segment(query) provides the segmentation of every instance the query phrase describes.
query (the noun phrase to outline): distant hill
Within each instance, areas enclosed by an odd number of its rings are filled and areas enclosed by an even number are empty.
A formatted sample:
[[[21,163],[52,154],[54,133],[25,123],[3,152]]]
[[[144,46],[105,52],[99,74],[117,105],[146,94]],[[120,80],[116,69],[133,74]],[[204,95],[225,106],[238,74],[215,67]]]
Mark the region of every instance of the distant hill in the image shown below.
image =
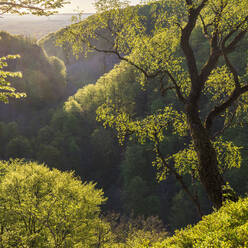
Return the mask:
[[[5,15],[1,18],[0,23],[0,30],[6,31],[12,34],[22,35],[27,36],[34,39],[39,39],[44,36],[51,32],[54,32],[58,30],[71,24],[71,17],[76,14],[70,13],[66,14],[58,14],[51,16],[36,16],[28,15],[24,16],[10,15]],[[89,12],[83,15],[85,18],[91,15]]]

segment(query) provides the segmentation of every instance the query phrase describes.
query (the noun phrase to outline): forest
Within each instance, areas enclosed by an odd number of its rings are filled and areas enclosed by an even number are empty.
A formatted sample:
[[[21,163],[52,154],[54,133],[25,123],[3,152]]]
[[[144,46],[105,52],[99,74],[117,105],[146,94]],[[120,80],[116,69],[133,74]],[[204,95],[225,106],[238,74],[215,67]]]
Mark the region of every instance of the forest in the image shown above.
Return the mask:
[[[247,196],[248,154],[248,17],[248,0],[169,0],[151,1],[133,6],[122,0],[96,0],[97,13],[81,20],[80,16],[70,25],[46,36],[37,41],[27,37],[0,31],[0,235],[0,247],[89,248],[163,248],[248,247],[248,200]],[[25,1],[0,4],[0,15],[5,12],[18,14],[49,15],[64,4],[64,0],[32,1],[27,5]]]

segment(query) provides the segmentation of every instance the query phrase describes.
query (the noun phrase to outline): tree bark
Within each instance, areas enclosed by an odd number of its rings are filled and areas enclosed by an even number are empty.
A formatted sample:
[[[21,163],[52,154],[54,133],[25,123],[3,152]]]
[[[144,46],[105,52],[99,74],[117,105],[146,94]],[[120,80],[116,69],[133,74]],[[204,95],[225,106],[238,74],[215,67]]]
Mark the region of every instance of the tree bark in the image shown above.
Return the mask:
[[[203,125],[199,115],[198,107],[191,103],[187,103],[185,108],[186,108],[187,119],[191,135],[195,149],[197,153],[199,163],[198,165],[198,169],[200,180],[204,187],[207,193],[209,199],[212,203],[215,208],[219,209],[222,205],[224,199],[223,196],[223,186],[225,185],[225,181],[223,177],[220,173],[218,168],[217,155],[215,150],[211,142],[208,131],[206,129]]]

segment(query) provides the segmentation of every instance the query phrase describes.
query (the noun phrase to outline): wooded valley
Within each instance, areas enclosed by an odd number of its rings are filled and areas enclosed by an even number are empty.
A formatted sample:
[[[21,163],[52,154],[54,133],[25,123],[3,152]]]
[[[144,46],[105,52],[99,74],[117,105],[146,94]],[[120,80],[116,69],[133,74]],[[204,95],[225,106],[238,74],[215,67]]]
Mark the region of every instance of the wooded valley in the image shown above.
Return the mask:
[[[174,0],[156,1],[131,7],[124,1],[96,0],[97,13],[35,41],[22,35],[14,35],[4,31],[0,32],[0,141],[0,247],[124,247],[142,248],[193,247],[246,247],[248,243],[248,166],[248,65],[248,0],[220,0]],[[46,14],[38,9],[38,14]]]

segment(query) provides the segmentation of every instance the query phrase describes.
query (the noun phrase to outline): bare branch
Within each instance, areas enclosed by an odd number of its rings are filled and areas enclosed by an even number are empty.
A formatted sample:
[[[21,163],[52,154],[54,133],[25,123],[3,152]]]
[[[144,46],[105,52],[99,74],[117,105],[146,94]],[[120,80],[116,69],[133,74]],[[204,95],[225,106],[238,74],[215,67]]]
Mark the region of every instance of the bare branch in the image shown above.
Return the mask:
[[[8,6],[14,8],[22,8],[29,9],[33,10],[44,11],[44,9],[39,7],[34,6],[26,4],[20,4],[13,2],[0,2],[0,6],[3,5]]]
[[[11,6],[3,11],[2,12],[1,14],[0,12],[0,16],[10,12],[13,8],[13,6]],[[2,17],[1,16],[1,18],[2,18]]]
[[[231,72],[233,76],[235,84],[237,88],[240,88],[240,84],[238,76],[238,73],[234,66],[232,65],[226,53],[224,51],[223,54],[226,64]]]
[[[225,44],[230,37],[237,32],[239,28],[243,25],[244,21],[243,21],[224,38],[221,45],[222,50],[221,53],[224,57],[226,64],[228,67],[233,76],[235,83],[235,89],[225,102],[211,110],[207,117],[205,121],[205,125],[206,129],[210,131],[214,119],[222,113],[228,108],[244,93],[248,91],[248,85],[241,87],[239,82],[238,73],[234,66],[231,63],[227,55],[229,53],[233,50],[238,43],[239,42],[243,39],[247,31],[246,30],[242,31],[239,32],[232,41],[226,48]],[[220,54],[218,50],[216,50],[216,57],[220,56]],[[247,21],[248,17],[244,19]]]
[[[27,14],[27,10],[28,11],[33,14],[40,15],[49,15],[58,12],[54,10],[54,9],[62,7],[65,4],[71,3],[65,0],[39,0],[41,1],[28,0],[30,1],[22,0],[17,1],[0,1],[0,16],[6,13],[10,13]]]
[[[163,95],[164,97],[167,91],[175,89],[175,87],[173,86],[169,86],[165,88],[160,84],[160,89],[162,97]]]
[[[224,42],[222,45],[222,50],[227,53],[229,53],[233,51],[238,43],[244,38],[247,32],[247,30],[243,30],[239,32],[232,41],[227,47],[224,46]]]
[[[199,15],[203,28],[203,33],[204,31],[205,36],[209,41],[211,38],[210,34],[208,32],[208,27],[212,25],[213,24],[208,24],[206,25],[202,16],[203,15]]]
[[[129,59],[125,56],[123,56],[116,50],[108,50],[100,49],[94,46],[91,46],[90,44],[90,48],[93,49],[98,52],[113,54],[117,55],[117,56],[119,59],[127,62],[133,66],[144,74],[146,78],[154,78],[159,75],[159,74],[163,72],[162,71],[158,71],[150,74],[145,70],[141,67]]]
[[[169,86],[165,88],[164,89],[163,81],[164,77],[163,75],[160,79],[160,91],[162,96],[165,96],[166,92],[170,90],[175,89],[175,87],[173,86]]]
[[[222,53],[218,46],[218,30],[216,30],[213,35],[210,42],[210,54],[208,59],[201,69],[200,76],[199,74],[200,81],[203,85],[205,83],[212,71],[216,66],[218,62],[218,60]]]
[[[44,8],[45,9],[36,6],[30,5],[23,3],[25,4],[20,3],[20,4],[12,2],[0,2],[0,16],[5,15],[3,14],[10,13],[12,11],[16,11],[18,9],[24,9],[38,12],[42,15],[45,15],[46,13],[46,9]]]
[[[217,106],[216,106],[210,111],[205,120],[205,127],[209,132],[211,128],[214,120],[214,119],[222,113],[228,108],[243,94],[248,91],[248,85],[238,88],[235,88],[235,89],[225,102]]]
[[[248,21],[248,16],[234,28],[226,35],[222,42],[222,49],[224,49],[227,41],[229,41],[227,40],[233,36],[231,35],[233,35],[238,31],[240,27]],[[241,30],[240,34],[243,33]],[[246,33],[246,32],[244,29],[243,31]],[[236,37],[239,36],[238,34]]]
[[[167,70],[164,72],[167,74],[174,85],[176,90],[176,93],[180,101],[184,104],[186,103],[186,100],[183,95],[180,88],[177,83],[175,79],[171,73]]]
[[[233,112],[232,111],[231,117],[227,123],[225,124],[224,125],[222,129],[214,134],[212,138],[213,139],[214,139],[219,136],[223,134],[225,131],[227,129],[231,126],[235,118],[236,112],[237,112],[238,104],[236,104],[236,105]]]

